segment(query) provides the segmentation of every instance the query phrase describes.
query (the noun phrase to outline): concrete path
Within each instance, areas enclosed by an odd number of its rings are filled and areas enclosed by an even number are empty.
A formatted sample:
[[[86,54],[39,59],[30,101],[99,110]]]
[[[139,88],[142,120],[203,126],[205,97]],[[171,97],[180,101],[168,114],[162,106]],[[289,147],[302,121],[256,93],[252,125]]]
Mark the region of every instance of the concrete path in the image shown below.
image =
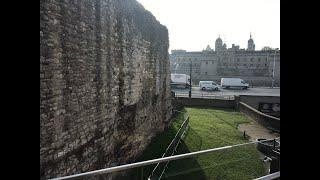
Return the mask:
[[[241,130],[239,131],[243,132],[245,131],[247,135],[248,135],[251,137],[250,140],[256,140],[259,138],[269,139],[273,138],[280,137],[280,134],[273,132],[275,133],[270,133],[270,130],[267,129],[252,119],[248,118],[252,122],[248,123],[240,124],[238,126],[238,130]]]

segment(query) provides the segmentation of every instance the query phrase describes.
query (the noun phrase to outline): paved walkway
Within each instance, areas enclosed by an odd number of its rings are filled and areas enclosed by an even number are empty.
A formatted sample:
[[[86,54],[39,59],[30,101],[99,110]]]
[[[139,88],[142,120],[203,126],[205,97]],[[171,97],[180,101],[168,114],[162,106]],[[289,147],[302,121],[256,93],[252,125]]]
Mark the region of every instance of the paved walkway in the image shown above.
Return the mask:
[[[269,139],[273,138],[280,137],[280,134],[273,132],[275,133],[270,133],[270,130],[266,129],[266,128],[259,124],[255,121],[249,118],[251,122],[249,123],[239,124],[238,126],[238,130],[242,131],[241,132],[245,131],[248,136],[249,134],[251,140],[255,140],[259,138]]]

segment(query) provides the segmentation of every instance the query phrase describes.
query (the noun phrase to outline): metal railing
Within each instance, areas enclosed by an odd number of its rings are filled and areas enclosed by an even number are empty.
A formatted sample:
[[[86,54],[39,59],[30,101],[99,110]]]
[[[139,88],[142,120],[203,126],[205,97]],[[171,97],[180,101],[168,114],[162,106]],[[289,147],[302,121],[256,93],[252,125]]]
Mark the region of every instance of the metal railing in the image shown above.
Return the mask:
[[[206,154],[218,151],[229,149],[236,147],[252,144],[259,143],[272,140],[279,139],[279,137],[277,138],[269,139],[257,141],[254,141],[246,143],[232,145],[226,146],[210,149],[193,152],[182,154],[166,157],[159,158],[145,161],[128,164],[98,170],[92,171],[87,172],[73,175],[55,178],[51,179],[54,180],[59,180],[77,178],[92,175],[98,175],[116,172],[122,171],[139,167],[147,166],[148,165],[171,161],[175,160],[188,158],[195,157],[199,155]]]
[[[178,146],[183,138],[184,138],[185,134],[187,131],[189,123],[189,114],[188,116],[187,112],[183,112],[175,110],[174,111],[183,113],[184,117],[184,120],[178,131],[175,136],[172,140],[171,142],[166,149],[162,156],[162,158],[168,156],[168,153],[170,157],[171,156],[176,152]],[[151,178],[154,174],[157,168],[159,167],[160,163],[158,163],[153,170],[149,176],[148,179],[152,179]],[[167,161],[160,175],[159,179],[161,179],[161,178],[165,171],[170,161]],[[170,154],[169,150],[172,149],[173,147],[173,150]]]
[[[234,95],[218,95],[210,93],[192,93],[191,98],[196,98],[213,99],[229,100],[233,100],[235,99]],[[189,96],[188,92],[175,92],[175,97],[189,97]]]
[[[267,176],[263,176],[255,179],[253,180],[271,180],[277,178],[281,177],[280,176],[280,171],[275,173],[274,173],[266,175]]]

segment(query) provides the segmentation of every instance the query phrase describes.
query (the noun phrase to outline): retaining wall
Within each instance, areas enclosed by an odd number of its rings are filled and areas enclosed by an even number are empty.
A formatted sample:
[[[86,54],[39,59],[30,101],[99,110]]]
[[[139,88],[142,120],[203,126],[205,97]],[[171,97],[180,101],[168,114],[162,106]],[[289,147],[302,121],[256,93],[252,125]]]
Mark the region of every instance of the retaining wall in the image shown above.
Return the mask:
[[[238,110],[246,115],[251,118],[258,122],[260,124],[267,128],[273,128],[280,132],[280,118],[275,118],[277,117],[270,116],[261,112],[257,110],[245,103],[241,102],[239,102],[238,106]]]

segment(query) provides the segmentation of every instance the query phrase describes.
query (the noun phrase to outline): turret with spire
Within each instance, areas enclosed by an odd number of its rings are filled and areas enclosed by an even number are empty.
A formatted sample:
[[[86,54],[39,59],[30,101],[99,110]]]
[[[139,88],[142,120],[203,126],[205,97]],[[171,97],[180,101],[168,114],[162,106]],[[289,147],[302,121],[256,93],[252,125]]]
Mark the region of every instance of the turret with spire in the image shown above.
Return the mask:
[[[252,38],[251,31],[250,33],[250,39],[248,41],[248,45],[247,50],[250,51],[254,51],[255,50],[255,46],[254,42]]]
[[[208,51],[212,51],[211,47],[209,46],[211,45],[207,45],[206,49],[204,50]]]

